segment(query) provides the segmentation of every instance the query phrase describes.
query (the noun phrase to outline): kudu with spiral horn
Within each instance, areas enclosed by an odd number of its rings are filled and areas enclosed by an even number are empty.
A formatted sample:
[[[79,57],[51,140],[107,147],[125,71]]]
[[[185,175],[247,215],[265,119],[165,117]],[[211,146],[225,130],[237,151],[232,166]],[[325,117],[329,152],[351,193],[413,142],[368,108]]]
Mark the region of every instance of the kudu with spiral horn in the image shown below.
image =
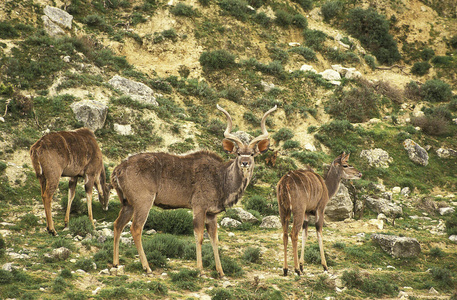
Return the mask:
[[[223,148],[227,153],[236,154],[236,158],[227,162],[214,153],[207,151],[200,151],[185,155],[176,155],[164,153],[144,153],[131,156],[116,167],[113,172],[111,178],[112,185],[116,190],[122,205],[119,215],[114,224],[114,239],[113,266],[119,266],[119,243],[120,235],[127,223],[132,219],[131,232],[144,270],[148,273],[152,272],[148,264],[142,245],[141,234],[150,209],[154,205],[165,209],[180,208],[192,209],[193,215],[193,224],[196,241],[197,268],[202,269],[202,247],[204,228],[208,231],[214,254],[216,269],[220,276],[224,276],[218,252],[217,214],[237,203],[252,177],[254,166],[254,157],[260,153],[267,151],[269,146],[268,133],[265,126],[266,117],[277,108],[275,107],[266,112],[261,121],[262,134],[254,139],[248,144],[243,143],[238,137],[231,133],[232,127],[232,120],[228,112],[219,106],[216,107],[226,115],[227,121],[227,126],[224,133]]]

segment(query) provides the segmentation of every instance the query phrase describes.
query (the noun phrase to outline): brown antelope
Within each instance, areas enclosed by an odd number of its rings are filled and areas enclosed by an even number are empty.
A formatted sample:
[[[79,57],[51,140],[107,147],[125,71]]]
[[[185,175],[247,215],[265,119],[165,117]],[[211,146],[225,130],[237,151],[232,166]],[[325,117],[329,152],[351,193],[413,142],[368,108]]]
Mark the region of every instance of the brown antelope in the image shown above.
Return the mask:
[[[295,272],[299,275],[303,272],[304,254],[305,243],[308,235],[308,218],[310,214],[316,215],[316,223],[315,223],[321,258],[321,264],[326,272],[328,269],[324,254],[322,230],[324,219],[324,210],[330,198],[338,191],[339,185],[342,179],[360,179],[362,175],[358,170],[348,164],[349,154],[343,153],[333,161],[328,171],[325,181],[322,177],[311,170],[298,170],[290,171],[279,180],[277,187],[277,196],[279,207],[279,211],[283,232],[284,258],[284,276],[287,276],[288,268],[287,259],[288,230],[291,213],[293,214],[293,225],[291,235],[294,259],[294,264]],[[298,268],[298,252],[297,245],[299,232],[303,227],[302,250],[300,258],[300,270]]]
[[[265,121],[268,115],[275,110],[276,106],[265,113],[261,121],[262,134],[254,139],[248,144],[243,143],[238,137],[231,133],[232,127],[231,115],[217,104],[217,108],[225,114],[227,119],[227,126],[224,134],[225,138],[222,142],[223,148],[227,153],[236,154],[236,158],[225,163],[217,154],[206,151],[201,151],[181,156],[164,153],[144,153],[131,156],[115,168],[112,174],[111,181],[112,185],[116,190],[122,205],[119,215],[114,224],[114,239],[113,264],[116,268],[119,264],[119,241],[120,235],[127,223],[133,218],[130,230],[134,240],[143,268],[148,274],[152,273],[143,249],[141,237],[143,228],[152,204],[165,209],[182,208],[193,209],[193,223],[196,245],[197,268],[203,269],[201,250],[205,225],[210,238],[217,271],[222,278],[224,274],[221,265],[218,251],[217,214],[237,203],[250,181],[253,174],[255,156],[268,150],[269,146],[268,133],[265,126]]]
[[[58,186],[60,177],[70,177],[69,182],[68,203],[65,218],[65,227],[68,226],[71,204],[75,195],[75,191],[78,178],[83,176],[87,198],[88,214],[93,226],[94,226],[92,211],[92,194],[94,183],[99,193],[99,199],[104,210],[108,210],[109,195],[110,189],[106,182],[106,178],[101,151],[95,139],[94,133],[85,127],[74,131],[63,131],[50,133],[44,136],[31,146],[30,153],[32,164],[41,187],[41,195],[45,210],[48,232],[53,235],[57,235],[52,218],[51,211],[51,204],[53,195]]]

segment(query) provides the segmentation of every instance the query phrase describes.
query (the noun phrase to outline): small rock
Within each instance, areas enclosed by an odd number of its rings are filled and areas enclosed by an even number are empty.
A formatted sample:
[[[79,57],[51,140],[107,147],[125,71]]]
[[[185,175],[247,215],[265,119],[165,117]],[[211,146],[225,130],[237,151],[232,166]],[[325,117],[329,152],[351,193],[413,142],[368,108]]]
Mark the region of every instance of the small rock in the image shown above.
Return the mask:
[[[449,240],[453,242],[457,243],[457,235],[451,235],[450,237],[449,235]]]
[[[431,294],[438,295],[439,294],[437,290],[435,289],[433,288],[435,287],[431,287],[429,290],[430,295]]]
[[[93,291],[92,292],[93,295],[99,294],[98,293],[102,288],[101,287],[98,287]]]
[[[235,228],[241,225],[242,223],[236,220],[226,217],[224,218],[223,218],[220,224],[224,227],[230,227]]]
[[[439,207],[439,212],[441,216],[450,215],[454,213],[455,212],[455,208],[451,207],[441,207],[440,209]]]
[[[260,228],[276,228],[278,229],[282,227],[280,220],[278,216],[267,216],[262,219],[262,224],[261,222]]]

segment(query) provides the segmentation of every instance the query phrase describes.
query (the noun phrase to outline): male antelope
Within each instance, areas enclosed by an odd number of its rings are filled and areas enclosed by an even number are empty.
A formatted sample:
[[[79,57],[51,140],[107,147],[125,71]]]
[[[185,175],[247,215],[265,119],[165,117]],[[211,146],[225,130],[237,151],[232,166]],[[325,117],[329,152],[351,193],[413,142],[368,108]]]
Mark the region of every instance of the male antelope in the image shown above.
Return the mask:
[[[295,272],[299,275],[303,272],[304,254],[304,248],[308,233],[308,217],[311,213],[316,215],[316,222],[315,224],[320,251],[321,261],[324,271],[328,270],[324,254],[322,231],[324,220],[324,210],[330,198],[338,191],[339,185],[342,179],[360,179],[362,175],[358,170],[347,164],[350,154],[343,153],[333,161],[328,172],[325,180],[319,175],[310,170],[298,170],[290,171],[279,180],[277,187],[277,197],[279,206],[279,210],[283,231],[284,257],[284,276],[287,276],[288,269],[287,260],[288,229],[291,212],[293,215],[293,225],[291,235],[294,259],[294,264]],[[302,239],[302,250],[300,258],[300,270],[298,268],[298,251],[297,247],[298,235],[303,226]]]
[[[141,237],[143,228],[150,209],[154,205],[165,209],[180,208],[188,208],[193,210],[193,223],[196,245],[197,266],[201,271],[203,267],[201,250],[205,225],[210,237],[216,265],[216,269],[220,276],[224,276],[218,252],[217,214],[236,204],[249,183],[253,173],[255,156],[268,150],[269,146],[268,133],[265,126],[266,117],[277,108],[275,107],[265,113],[261,121],[262,134],[254,139],[248,144],[244,144],[239,138],[231,133],[232,127],[232,121],[228,112],[217,106],[227,117],[227,126],[224,133],[223,148],[226,152],[236,154],[237,158],[225,163],[218,155],[207,151],[200,151],[190,154],[181,156],[164,153],[142,153],[130,157],[115,168],[112,174],[111,183],[116,190],[122,205],[119,215],[114,224],[114,241],[113,264],[116,268],[119,263],[119,238],[126,224],[133,218],[130,229],[144,270],[148,273],[152,273],[143,249]]]
[[[70,177],[69,182],[68,203],[65,218],[65,228],[68,224],[71,205],[75,192],[78,177],[83,177],[84,179],[89,217],[94,227],[92,211],[92,192],[95,185],[99,193],[99,199],[104,210],[108,210],[109,194],[109,187],[106,183],[106,178],[101,151],[96,141],[93,132],[86,128],[82,128],[74,131],[63,131],[50,133],[44,136],[31,146],[30,153],[32,164],[41,186],[41,195],[45,210],[48,232],[53,235],[57,235],[53,222],[51,212],[51,204],[53,195],[58,186],[60,177]]]

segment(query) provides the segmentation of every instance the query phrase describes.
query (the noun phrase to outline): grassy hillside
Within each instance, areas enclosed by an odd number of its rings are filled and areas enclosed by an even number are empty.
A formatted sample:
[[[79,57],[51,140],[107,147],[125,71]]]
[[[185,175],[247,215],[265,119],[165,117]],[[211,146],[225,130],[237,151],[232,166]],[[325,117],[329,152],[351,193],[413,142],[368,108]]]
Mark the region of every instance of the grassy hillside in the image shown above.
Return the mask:
[[[0,294],[6,298],[169,298],[258,299],[321,298],[354,299],[369,297],[394,298],[405,286],[410,297],[455,297],[456,269],[454,258],[457,250],[447,236],[455,233],[457,215],[440,216],[437,208],[455,205],[457,157],[441,158],[435,153],[438,148],[456,149],[457,19],[452,1],[294,1],[259,0],[183,1],[124,0],[22,1],[7,0],[0,3],[0,212],[0,264],[12,263],[15,271],[0,274]],[[195,278],[195,249],[191,228],[172,236],[167,229],[158,229],[159,235],[144,237],[145,249],[155,268],[153,278],[144,277],[133,245],[121,245],[121,261],[126,267],[126,275],[116,276],[98,274],[112,264],[112,241],[101,242],[96,239],[75,241],[76,231],[62,232],[68,185],[63,178],[54,199],[53,214],[60,237],[54,238],[45,233],[45,221],[39,186],[29,160],[28,148],[47,131],[68,130],[82,127],[70,108],[71,103],[87,99],[96,100],[109,106],[105,126],[95,132],[109,174],[118,163],[130,154],[145,151],[162,151],[180,153],[207,148],[228,159],[221,147],[226,118],[215,108],[218,103],[233,115],[235,129],[258,135],[261,115],[276,104],[280,108],[267,121],[273,150],[257,158],[254,178],[239,205],[251,210],[259,217],[277,213],[275,185],[288,170],[310,165],[322,175],[325,164],[344,151],[352,153],[350,162],[363,172],[363,179],[352,183],[355,199],[362,200],[367,195],[380,195],[374,184],[383,183],[388,191],[395,187],[409,187],[413,193],[407,197],[396,195],[393,201],[402,205],[405,215],[380,231],[368,224],[377,215],[366,208],[358,220],[327,224],[323,232],[331,273],[323,275],[319,265],[317,243],[311,231],[306,257],[308,273],[300,277],[282,277],[282,241],[279,230],[263,230],[256,224],[233,230],[220,228],[223,267],[228,276],[222,280],[214,278],[210,244],[205,240],[205,269],[202,277]],[[368,238],[374,232],[414,237],[421,241],[422,252],[418,258],[404,260],[392,259]],[[106,83],[116,74],[145,84],[155,90],[159,106],[138,104]],[[51,37],[44,31],[41,16],[46,5],[62,8],[74,17],[72,29],[66,29],[65,36]],[[359,71],[362,78],[341,80],[340,85],[334,85],[317,73],[300,71],[304,63],[321,72],[336,64]],[[394,160],[387,169],[371,167],[360,156],[361,151],[376,148],[385,149]],[[408,137],[428,149],[429,163],[425,168],[410,161],[402,143]],[[120,206],[117,196],[112,195],[109,213],[102,212],[99,202],[93,203],[98,226],[112,227]],[[86,211],[83,188],[79,186],[72,217],[84,229]],[[71,262],[50,259],[43,255],[61,246],[71,249]],[[134,134],[124,137],[115,131],[114,124],[131,124]],[[431,231],[440,224],[448,225],[442,236]],[[163,219],[185,218],[179,211]],[[272,155],[278,155],[274,165],[267,163]],[[164,212],[154,210],[153,216],[159,219]],[[428,294],[431,287],[439,291],[439,295]],[[27,254],[16,259],[7,253]],[[416,215],[425,215],[428,219],[411,219]],[[305,146],[315,146],[316,152],[306,150]],[[84,274],[70,272],[78,269],[87,270]],[[233,216],[229,210],[218,217]],[[167,249],[180,249],[178,253],[168,253]],[[337,293],[334,286],[347,288]]]

